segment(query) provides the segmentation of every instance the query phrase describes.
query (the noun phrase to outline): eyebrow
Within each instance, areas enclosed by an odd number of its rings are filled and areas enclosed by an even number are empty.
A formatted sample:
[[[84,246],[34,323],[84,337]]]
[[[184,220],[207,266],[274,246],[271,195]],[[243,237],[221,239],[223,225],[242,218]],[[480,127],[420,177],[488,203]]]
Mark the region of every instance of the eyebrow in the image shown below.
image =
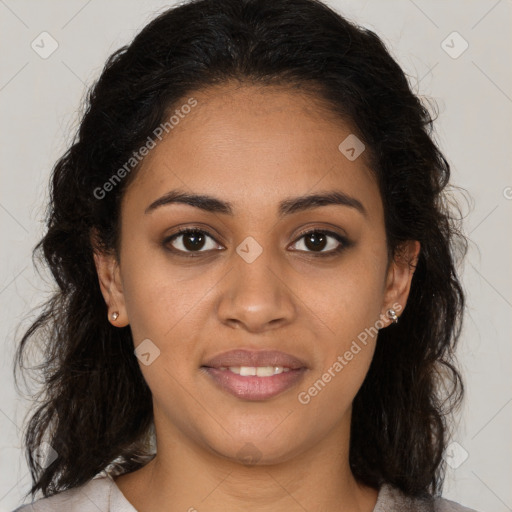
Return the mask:
[[[322,206],[333,205],[338,205],[350,207],[360,212],[363,216],[368,217],[367,211],[359,200],[340,191],[335,190],[318,193],[288,198],[279,203],[278,214],[280,218],[293,214]],[[172,190],[150,204],[145,210],[145,215],[162,206],[179,203],[189,205],[198,208],[207,212],[223,214],[234,216],[233,204],[229,202],[208,195],[187,193],[179,190]]]

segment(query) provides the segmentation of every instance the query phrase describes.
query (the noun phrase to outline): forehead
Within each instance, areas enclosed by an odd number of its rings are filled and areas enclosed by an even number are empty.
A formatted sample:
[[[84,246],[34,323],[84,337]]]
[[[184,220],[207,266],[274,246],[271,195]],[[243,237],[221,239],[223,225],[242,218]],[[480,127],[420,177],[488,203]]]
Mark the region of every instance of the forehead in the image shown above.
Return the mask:
[[[147,207],[147,202],[175,188],[222,197],[234,205],[235,210],[255,206],[270,205],[285,197],[310,193],[318,189],[337,189],[359,198],[363,202],[368,203],[368,210],[379,210],[380,196],[374,176],[368,165],[364,151],[353,161],[338,148],[343,142],[354,135],[350,125],[336,115],[317,97],[304,91],[285,87],[225,84],[192,93],[174,106],[172,114],[191,97],[198,103],[192,108],[184,110],[172,129],[145,158],[126,194],[128,200],[146,201],[140,207]]]

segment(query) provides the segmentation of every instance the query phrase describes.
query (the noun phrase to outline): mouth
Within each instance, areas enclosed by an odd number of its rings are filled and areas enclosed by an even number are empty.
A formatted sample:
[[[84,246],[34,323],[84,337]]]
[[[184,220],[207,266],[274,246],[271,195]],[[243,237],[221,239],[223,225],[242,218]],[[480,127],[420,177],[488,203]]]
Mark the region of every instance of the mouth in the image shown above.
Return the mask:
[[[302,379],[308,368],[304,362],[294,356],[278,351],[252,351],[240,349],[223,353],[207,361],[201,367],[208,375],[212,379],[212,383],[222,390],[238,398],[253,401],[270,399],[284,392],[297,385]]]

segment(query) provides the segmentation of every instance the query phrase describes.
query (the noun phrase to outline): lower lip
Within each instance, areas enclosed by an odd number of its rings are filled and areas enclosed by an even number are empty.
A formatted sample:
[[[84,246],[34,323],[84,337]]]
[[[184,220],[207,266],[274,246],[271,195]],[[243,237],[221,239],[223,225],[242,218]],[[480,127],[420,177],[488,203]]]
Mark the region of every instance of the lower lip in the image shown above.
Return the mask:
[[[206,367],[202,367],[220,388],[239,398],[247,400],[265,400],[274,397],[296,385],[303,378],[306,368],[297,369],[267,377],[249,376],[242,376],[234,373],[228,370],[221,370],[217,368]]]

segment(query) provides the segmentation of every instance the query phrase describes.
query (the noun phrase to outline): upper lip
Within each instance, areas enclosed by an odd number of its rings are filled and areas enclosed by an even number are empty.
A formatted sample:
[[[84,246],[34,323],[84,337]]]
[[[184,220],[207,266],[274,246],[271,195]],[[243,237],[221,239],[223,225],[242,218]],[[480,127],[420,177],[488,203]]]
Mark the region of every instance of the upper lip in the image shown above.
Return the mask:
[[[217,355],[207,360],[202,366],[214,368],[227,367],[238,367],[243,366],[250,367],[275,366],[286,367],[292,369],[300,369],[308,366],[298,358],[287,353],[275,350],[261,350],[257,351],[244,349],[234,349]]]

